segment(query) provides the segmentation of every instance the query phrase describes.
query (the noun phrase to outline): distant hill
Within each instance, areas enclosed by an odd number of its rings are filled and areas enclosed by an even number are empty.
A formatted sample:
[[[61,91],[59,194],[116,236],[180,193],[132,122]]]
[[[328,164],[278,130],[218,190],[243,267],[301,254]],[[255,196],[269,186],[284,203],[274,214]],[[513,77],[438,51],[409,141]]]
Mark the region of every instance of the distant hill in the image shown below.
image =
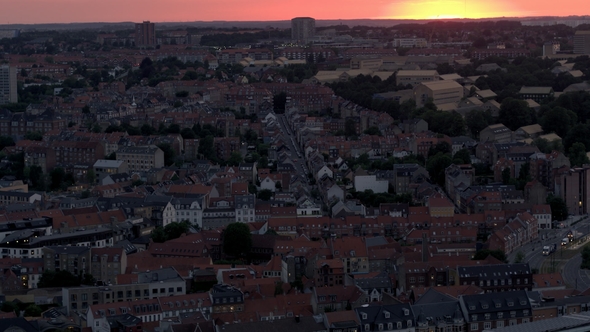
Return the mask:
[[[284,20],[280,21],[205,21],[183,22],[156,22],[156,29],[180,27],[223,28],[263,28],[267,27],[280,28],[290,28],[290,20]],[[85,29],[96,30],[117,30],[133,28],[134,22],[120,22],[116,23],[98,22],[91,23],[59,23],[37,24],[8,24],[0,25],[0,29],[41,30],[81,30]],[[321,27],[339,25],[387,27],[402,24],[424,24],[435,20],[411,20],[389,19],[343,19],[341,20],[316,20],[316,26]],[[571,20],[590,19],[589,16],[572,16],[568,17],[526,17],[522,18],[516,17],[487,18],[483,19],[445,19],[440,21],[467,22],[489,21],[508,20],[514,21],[557,20]]]

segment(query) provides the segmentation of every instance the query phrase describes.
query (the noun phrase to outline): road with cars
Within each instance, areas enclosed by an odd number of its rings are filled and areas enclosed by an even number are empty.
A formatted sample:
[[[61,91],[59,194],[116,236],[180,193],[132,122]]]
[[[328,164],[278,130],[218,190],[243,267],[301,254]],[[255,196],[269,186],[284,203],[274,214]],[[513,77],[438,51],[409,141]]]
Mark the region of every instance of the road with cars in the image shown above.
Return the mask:
[[[288,124],[287,120],[284,114],[277,114],[277,119],[280,127],[282,131],[286,138],[286,142],[290,150],[290,158],[293,162],[297,172],[307,184],[309,170],[305,162],[305,158],[301,149],[298,145],[296,139],[295,134],[292,129]]]
[[[541,230],[538,241],[526,245],[507,256],[510,262],[514,262],[518,252],[522,252],[525,256],[524,262],[528,262],[531,269],[537,269],[541,273],[550,271],[540,271],[542,267],[555,267],[556,271],[561,273],[565,283],[580,290],[584,290],[590,287],[590,271],[584,270],[580,270],[581,256],[578,252],[588,241],[590,234],[590,220],[584,217],[575,217],[562,229]],[[556,251],[547,256],[543,256],[542,252],[543,246],[551,246],[556,245]],[[566,245],[562,247],[562,240],[568,236],[568,233],[575,233],[577,237]]]

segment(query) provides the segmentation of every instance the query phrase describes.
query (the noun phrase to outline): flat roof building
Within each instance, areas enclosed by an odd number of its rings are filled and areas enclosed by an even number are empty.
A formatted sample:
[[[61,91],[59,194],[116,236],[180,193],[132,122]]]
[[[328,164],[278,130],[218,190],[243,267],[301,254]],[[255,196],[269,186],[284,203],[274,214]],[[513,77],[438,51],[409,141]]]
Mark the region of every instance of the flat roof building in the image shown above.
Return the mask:
[[[424,82],[414,88],[414,96],[417,107],[423,107],[430,99],[437,106],[450,103],[458,103],[463,97],[463,87],[455,81],[445,81],[442,80],[438,81]]]
[[[0,65],[0,105],[18,102],[17,89],[17,68],[6,65]]]
[[[574,36],[574,54],[590,54],[590,31],[576,31],[575,35]]]
[[[310,17],[298,17],[291,20],[291,39],[295,41],[299,41],[306,42],[315,36],[315,19]]]

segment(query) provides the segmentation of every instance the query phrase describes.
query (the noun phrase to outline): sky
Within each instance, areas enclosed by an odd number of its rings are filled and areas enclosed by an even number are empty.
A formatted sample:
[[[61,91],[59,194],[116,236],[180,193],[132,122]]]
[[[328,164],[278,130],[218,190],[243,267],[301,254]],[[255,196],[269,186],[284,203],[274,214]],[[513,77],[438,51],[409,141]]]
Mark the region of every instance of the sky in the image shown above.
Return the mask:
[[[590,15],[590,7],[587,0],[569,0],[566,6],[557,6],[554,1],[542,0],[363,0],[302,0],[288,1],[266,0],[76,0],[0,0],[0,24],[64,23],[79,22],[118,22],[129,21],[140,22],[146,20],[154,22],[224,21],[254,21],[287,20],[299,16],[309,16],[318,19],[382,19],[386,18],[411,19],[511,17],[518,16],[551,16]],[[585,8],[585,12],[579,11]]]

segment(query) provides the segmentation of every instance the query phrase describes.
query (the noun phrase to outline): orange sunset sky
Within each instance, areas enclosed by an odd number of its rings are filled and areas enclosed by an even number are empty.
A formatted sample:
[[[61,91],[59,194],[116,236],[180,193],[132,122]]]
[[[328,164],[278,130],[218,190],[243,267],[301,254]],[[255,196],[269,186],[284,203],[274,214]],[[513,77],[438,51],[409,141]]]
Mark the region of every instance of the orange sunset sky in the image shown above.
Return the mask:
[[[19,23],[113,22],[150,20],[155,22],[190,21],[213,21],[217,20],[238,21],[287,20],[297,16],[309,16],[319,19],[390,18],[409,19],[458,18],[477,18],[511,16],[553,16],[586,15],[590,14],[590,0],[575,0],[567,1],[567,6],[557,6],[555,1],[541,0],[400,0],[301,0],[293,1],[259,0],[242,1],[234,0],[0,0],[0,24]]]

